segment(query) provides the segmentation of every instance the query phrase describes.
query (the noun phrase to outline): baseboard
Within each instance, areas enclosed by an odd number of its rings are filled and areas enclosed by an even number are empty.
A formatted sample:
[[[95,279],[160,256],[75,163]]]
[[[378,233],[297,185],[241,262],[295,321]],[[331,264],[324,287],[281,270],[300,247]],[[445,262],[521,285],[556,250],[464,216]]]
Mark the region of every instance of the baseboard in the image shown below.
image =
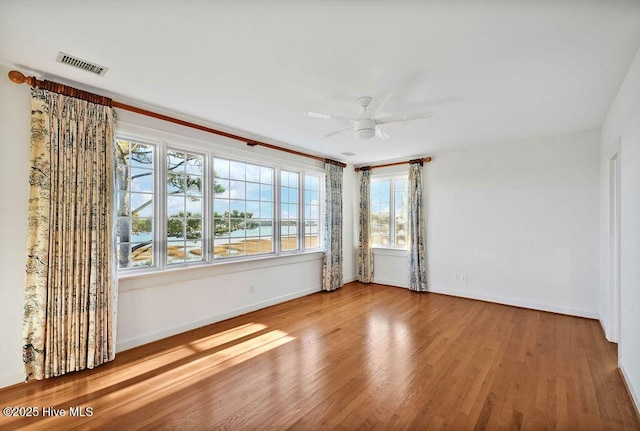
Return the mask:
[[[393,280],[376,278],[374,276],[374,283],[392,286],[396,287],[409,288],[409,283],[405,281],[401,282],[397,280]]]
[[[180,326],[149,334],[120,342],[116,343],[116,351],[120,352],[184,332],[205,326],[214,323],[274,305],[321,291],[321,286],[314,289],[307,289],[276,297],[260,302],[208,317],[208,318],[186,323]]]
[[[0,388],[3,388],[11,386],[25,382],[25,378],[24,374],[13,374],[15,375],[11,375],[0,377]]]
[[[619,361],[618,366],[624,383],[627,390],[631,398],[633,404],[635,408],[636,413],[640,420],[640,396],[633,386],[624,366],[621,359]]]
[[[479,294],[475,292],[434,288],[428,287],[428,291],[430,292],[479,300],[518,307],[550,312],[592,319],[599,319],[598,313],[579,309],[531,302],[508,298]]]

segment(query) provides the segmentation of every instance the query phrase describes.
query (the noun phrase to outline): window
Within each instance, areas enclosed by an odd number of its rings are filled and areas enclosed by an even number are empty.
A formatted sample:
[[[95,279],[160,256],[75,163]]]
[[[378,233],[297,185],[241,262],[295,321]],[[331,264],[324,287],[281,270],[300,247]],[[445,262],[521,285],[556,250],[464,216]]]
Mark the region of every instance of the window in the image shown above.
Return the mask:
[[[210,263],[241,258],[296,253],[320,248],[321,191],[323,178],[321,169],[308,171],[272,166],[215,155],[203,144],[191,142],[189,147],[159,142],[151,142],[117,136],[115,173],[117,186],[115,209],[117,216],[116,251],[119,271],[148,271]]]
[[[299,193],[299,181],[300,177],[299,173],[282,170],[281,173],[280,200],[281,204],[280,217],[280,222],[281,226],[280,231],[281,238],[280,242],[282,251],[298,250],[300,246],[298,239],[298,231],[299,209],[298,199]]]
[[[374,247],[383,247],[406,248],[406,236],[408,209],[408,181],[406,177],[398,177],[394,178],[386,178],[372,179],[371,184],[371,242]]]
[[[219,158],[215,158],[213,167],[214,177],[214,258],[255,255],[274,252],[273,240],[274,212],[274,168]]]
[[[117,194],[116,199],[116,248],[118,268],[150,267],[155,266],[153,241],[154,213],[155,145],[132,142],[124,140],[116,140],[116,164],[115,169]]]
[[[321,178],[318,176],[305,174],[304,197],[304,248],[309,249],[318,248],[320,245],[319,235],[320,235],[320,191]]]
[[[204,159],[202,155],[169,149],[167,153],[166,206],[167,218],[166,228],[167,254],[167,264],[171,264],[201,261],[206,260],[203,251],[203,197],[204,175],[203,167]]]

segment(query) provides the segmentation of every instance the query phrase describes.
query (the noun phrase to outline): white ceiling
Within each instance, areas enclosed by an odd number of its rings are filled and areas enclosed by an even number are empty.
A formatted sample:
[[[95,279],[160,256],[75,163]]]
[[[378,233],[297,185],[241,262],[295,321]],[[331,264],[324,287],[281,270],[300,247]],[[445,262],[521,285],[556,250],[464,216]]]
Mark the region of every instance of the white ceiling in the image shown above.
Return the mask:
[[[234,129],[267,140],[356,164],[411,157],[473,146],[512,142],[600,127],[640,43],[640,0],[368,1],[176,1],[0,0],[0,62],[27,72],[69,80],[122,96],[122,101],[133,100]],[[359,140],[349,133],[327,139],[320,136],[345,126],[343,122],[306,117],[304,111],[320,111],[347,117],[359,116],[358,96],[373,95],[382,88],[394,92],[378,116],[389,116],[408,112],[435,111],[434,119],[387,125],[388,140]],[[59,50],[111,68],[103,78],[55,62]],[[357,153],[348,158],[343,152]]]

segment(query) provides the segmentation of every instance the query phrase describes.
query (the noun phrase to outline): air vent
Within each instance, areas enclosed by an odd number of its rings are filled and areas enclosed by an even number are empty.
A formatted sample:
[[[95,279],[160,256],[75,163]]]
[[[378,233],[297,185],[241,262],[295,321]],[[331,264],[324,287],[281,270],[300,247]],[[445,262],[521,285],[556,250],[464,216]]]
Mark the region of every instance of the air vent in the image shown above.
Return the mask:
[[[342,152],[344,153],[340,153],[346,156],[353,156],[357,154],[350,152]]]
[[[93,63],[87,61],[70,55],[63,52],[60,52],[57,57],[56,61],[60,63],[70,65],[101,76],[103,76],[108,70],[108,68],[97,64]]]

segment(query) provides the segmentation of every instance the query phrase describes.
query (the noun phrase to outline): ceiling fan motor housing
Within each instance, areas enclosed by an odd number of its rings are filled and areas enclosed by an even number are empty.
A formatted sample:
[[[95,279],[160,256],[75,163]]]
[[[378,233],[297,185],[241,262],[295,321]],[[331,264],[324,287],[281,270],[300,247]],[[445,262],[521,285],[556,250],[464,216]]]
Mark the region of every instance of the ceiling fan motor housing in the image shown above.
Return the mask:
[[[364,118],[355,122],[354,127],[355,134],[357,138],[364,139],[369,139],[375,135],[375,120],[368,118]]]

